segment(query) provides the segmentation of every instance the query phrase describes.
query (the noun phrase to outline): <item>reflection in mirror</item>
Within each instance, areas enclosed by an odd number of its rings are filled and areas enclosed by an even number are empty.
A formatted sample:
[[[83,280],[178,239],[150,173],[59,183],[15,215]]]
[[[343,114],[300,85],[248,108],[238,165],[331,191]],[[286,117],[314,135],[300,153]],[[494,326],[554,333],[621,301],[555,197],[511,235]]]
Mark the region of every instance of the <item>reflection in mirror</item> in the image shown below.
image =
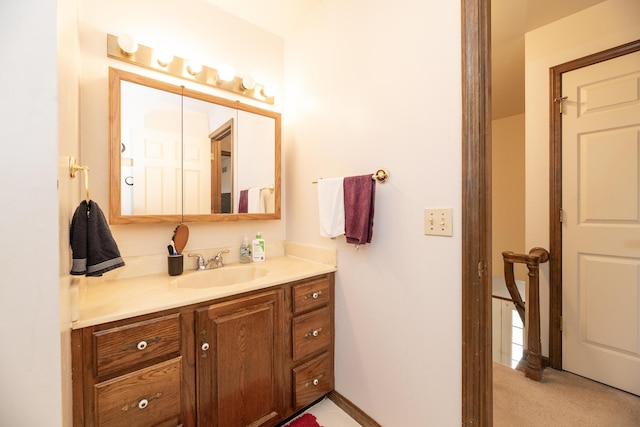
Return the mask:
[[[111,193],[110,222],[114,224],[188,221],[214,221],[244,219],[280,219],[280,114],[117,70],[110,69]]]
[[[236,140],[234,121],[237,121],[238,110],[204,101],[185,97],[183,107],[183,154],[184,214],[200,214],[237,213],[237,206],[233,207],[233,197],[235,162],[234,156]],[[221,201],[223,197],[230,202],[225,210],[221,210]],[[225,161],[220,157],[225,153]]]

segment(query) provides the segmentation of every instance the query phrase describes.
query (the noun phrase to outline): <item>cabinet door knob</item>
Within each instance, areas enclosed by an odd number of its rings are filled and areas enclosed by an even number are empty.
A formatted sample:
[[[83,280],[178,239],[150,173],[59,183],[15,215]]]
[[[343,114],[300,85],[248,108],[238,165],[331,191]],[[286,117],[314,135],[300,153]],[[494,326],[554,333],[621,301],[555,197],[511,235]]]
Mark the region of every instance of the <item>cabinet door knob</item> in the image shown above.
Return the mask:
[[[312,383],[315,387],[316,386],[319,384],[319,381],[316,377],[315,379],[313,379]]]
[[[147,342],[143,340],[144,341],[140,341],[137,345],[137,349],[139,350],[143,350],[147,348]]]
[[[147,399],[141,399],[138,404],[138,408],[140,409],[144,409],[148,406],[149,402]]]
[[[209,348],[209,343],[206,342],[201,345],[202,352],[203,351],[207,351]]]

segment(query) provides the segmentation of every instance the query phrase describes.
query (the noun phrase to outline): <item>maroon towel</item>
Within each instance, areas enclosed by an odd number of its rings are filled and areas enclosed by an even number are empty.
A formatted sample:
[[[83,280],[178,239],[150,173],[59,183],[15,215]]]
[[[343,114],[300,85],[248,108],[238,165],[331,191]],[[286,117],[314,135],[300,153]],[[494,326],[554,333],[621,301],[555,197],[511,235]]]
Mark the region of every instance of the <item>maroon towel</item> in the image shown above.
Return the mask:
[[[375,190],[376,184],[371,174],[344,178],[344,197],[345,219],[345,232],[347,243],[360,244],[370,243],[372,237],[374,212]]]
[[[238,212],[241,213],[247,213],[248,211],[248,190],[242,190],[240,191]]]

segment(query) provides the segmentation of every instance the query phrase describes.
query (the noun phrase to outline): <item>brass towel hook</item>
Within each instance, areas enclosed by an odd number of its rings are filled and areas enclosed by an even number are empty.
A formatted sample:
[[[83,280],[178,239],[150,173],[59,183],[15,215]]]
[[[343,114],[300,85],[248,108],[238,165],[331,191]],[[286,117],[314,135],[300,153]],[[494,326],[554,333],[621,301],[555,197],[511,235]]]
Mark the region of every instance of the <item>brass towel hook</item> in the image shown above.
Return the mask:
[[[89,191],[89,185],[88,176],[89,168],[86,166],[78,166],[76,160],[73,156],[69,156],[69,173],[71,178],[75,178],[77,171],[82,171],[84,177],[85,199],[88,204],[90,200]]]

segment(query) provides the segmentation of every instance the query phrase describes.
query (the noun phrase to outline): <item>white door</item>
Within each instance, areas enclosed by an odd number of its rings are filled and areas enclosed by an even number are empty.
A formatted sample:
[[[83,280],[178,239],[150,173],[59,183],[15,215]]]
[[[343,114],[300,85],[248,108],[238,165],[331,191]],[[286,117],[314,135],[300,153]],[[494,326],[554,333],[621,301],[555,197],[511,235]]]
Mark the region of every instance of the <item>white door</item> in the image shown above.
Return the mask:
[[[211,156],[210,141],[205,132],[199,136],[185,134],[183,140],[183,175],[185,192],[184,201],[184,214],[211,214]]]
[[[563,369],[635,394],[640,394],[640,116],[640,51],[563,74],[563,96],[567,97],[563,104],[562,132],[563,252]]]
[[[132,133],[135,161],[133,165],[134,188],[133,193],[133,213],[150,215],[157,214],[180,214],[182,210],[181,147],[181,138],[179,133],[169,132],[151,129],[133,129]]]

